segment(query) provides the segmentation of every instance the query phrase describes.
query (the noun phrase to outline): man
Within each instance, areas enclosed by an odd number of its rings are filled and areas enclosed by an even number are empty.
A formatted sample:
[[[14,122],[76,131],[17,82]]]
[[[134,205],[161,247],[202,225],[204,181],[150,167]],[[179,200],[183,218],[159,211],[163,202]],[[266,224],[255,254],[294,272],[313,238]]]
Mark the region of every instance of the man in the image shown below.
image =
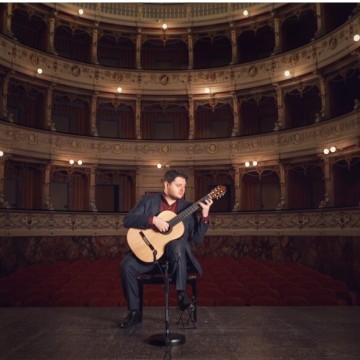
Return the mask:
[[[169,223],[157,215],[166,210],[179,213],[192,204],[183,199],[185,192],[187,179],[187,175],[181,171],[177,170],[169,170],[164,174],[163,191],[164,192],[150,195],[144,195],[138,203],[126,216],[124,220],[124,225],[126,228],[149,229],[153,229],[162,233],[166,233],[169,229]],[[213,202],[211,198],[198,203],[201,210],[201,215],[200,219],[195,213],[183,220],[184,227],[184,231],[180,238],[169,242],[164,251],[164,258],[169,261],[170,269],[172,269],[178,296],[178,305],[181,310],[185,310],[191,306],[191,302],[186,295],[185,291],[187,278],[187,261],[194,267],[199,274],[202,274],[201,266],[191,252],[190,241],[193,241],[198,244],[202,243],[207,230],[209,226],[209,211]],[[137,282],[137,276],[152,270],[157,265],[153,262],[143,262],[138,259],[134,253],[129,253],[124,259],[121,265],[121,279],[125,297],[127,302],[129,312],[125,318],[119,325],[122,328],[126,328],[136,325],[142,321],[142,315],[139,310],[140,301],[139,296],[139,290]]]

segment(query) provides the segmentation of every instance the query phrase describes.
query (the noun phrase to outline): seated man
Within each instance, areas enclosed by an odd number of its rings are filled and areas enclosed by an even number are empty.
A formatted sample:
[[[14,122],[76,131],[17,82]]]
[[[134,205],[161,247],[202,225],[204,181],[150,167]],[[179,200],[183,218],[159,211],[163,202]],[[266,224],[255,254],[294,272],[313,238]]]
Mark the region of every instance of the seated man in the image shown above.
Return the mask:
[[[151,229],[164,234],[169,230],[169,223],[161,217],[161,212],[165,211],[171,211],[177,214],[192,204],[183,199],[186,187],[187,175],[181,171],[175,170],[169,170],[164,174],[163,191],[156,194],[144,195],[138,203],[126,216],[124,220],[124,226],[127,228],[146,229]],[[170,267],[174,273],[175,284],[178,295],[178,305],[181,310],[187,309],[192,303],[186,295],[185,291],[187,279],[187,259],[200,275],[202,272],[201,266],[191,252],[190,240],[198,244],[202,243],[209,225],[208,217],[210,208],[213,202],[211,198],[198,203],[202,213],[200,219],[194,212],[183,221],[184,227],[184,231],[178,239],[169,242],[166,246],[164,252],[164,258],[169,261]],[[121,264],[121,280],[129,312],[125,318],[119,325],[122,328],[127,328],[141,322],[139,291],[137,280],[138,275],[151,271],[156,266],[156,262],[146,262],[142,261],[131,251],[124,259]]]

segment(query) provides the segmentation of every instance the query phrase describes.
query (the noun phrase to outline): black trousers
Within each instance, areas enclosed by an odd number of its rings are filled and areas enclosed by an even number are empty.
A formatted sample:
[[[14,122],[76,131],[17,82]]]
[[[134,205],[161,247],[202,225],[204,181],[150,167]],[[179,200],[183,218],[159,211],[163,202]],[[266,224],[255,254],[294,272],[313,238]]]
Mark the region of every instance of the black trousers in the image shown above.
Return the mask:
[[[123,260],[120,267],[120,274],[121,282],[127,304],[129,310],[139,310],[140,304],[139,293],[139,289],[137,280],[137,276],[154,270],[157,265],[156,263],[145,263],[137,259],[137,258],[133,253],[129,253]],[[164,255],[159,261],[168,260],[169,262],[169,271],[175,279],[176,290],[185,290],[187,278],[187,266],[186,251],[183,240],[174,240],[167,244]]]

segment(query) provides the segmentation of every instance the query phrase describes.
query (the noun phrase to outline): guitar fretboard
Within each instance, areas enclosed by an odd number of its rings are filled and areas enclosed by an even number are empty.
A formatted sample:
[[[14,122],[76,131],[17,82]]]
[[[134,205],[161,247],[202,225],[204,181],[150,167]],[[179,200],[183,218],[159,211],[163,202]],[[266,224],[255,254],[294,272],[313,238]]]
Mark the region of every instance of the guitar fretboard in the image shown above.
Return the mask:
[[[182,221],[189,216],[194,212],[199,209],[199,202],[201,202],[207,199],[209,199],[211,198],[210,194],[208,194],[202,198],[185,209],[183,211],[173,218],[169,220],[169,223],[170,227],[173,227],[177,224]]]

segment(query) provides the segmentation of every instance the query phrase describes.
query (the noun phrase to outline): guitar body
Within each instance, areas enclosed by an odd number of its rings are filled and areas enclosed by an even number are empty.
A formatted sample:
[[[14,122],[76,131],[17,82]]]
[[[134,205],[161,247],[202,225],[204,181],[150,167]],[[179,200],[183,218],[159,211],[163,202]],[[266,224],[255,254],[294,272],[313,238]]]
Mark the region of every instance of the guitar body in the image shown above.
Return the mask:
[[[157,231],[152,229],[148,229],[144,230],[135,228],[130,228],[127,233],[127,241],[129,246],[134,253],[141,261],[149,263],[159,259],[164,253],[165,247],[170,241],[175,240],[179,238],[183,235],[185,228],[183,222],[179,222],[174,226],[166,233],[161,233]],[[158,216],[167,221],[169,221],[177,215],[173,212],[169,211],[162,211]],[[144,235],[149,242],[156,251],[155,258],[153,251],[144,239]]]
[[[203,202],[207,199],[217,199],[224,195],[226,191],[226,187],[222,185],[219,185],[208,194],[198,201],[194,203],[185,209],[179,214],[169,211],[163,211],[158,216],[169,223],[169,231],[162,233],[153,229],[145,229],[130,228],[127,233],[127,241],[129,246],[138,259],[144,262],[153,262],[163,256],[165,247],[169,242],[180,238],[184,233],[185,228],[183,220],[199,209],[199,202]]]

